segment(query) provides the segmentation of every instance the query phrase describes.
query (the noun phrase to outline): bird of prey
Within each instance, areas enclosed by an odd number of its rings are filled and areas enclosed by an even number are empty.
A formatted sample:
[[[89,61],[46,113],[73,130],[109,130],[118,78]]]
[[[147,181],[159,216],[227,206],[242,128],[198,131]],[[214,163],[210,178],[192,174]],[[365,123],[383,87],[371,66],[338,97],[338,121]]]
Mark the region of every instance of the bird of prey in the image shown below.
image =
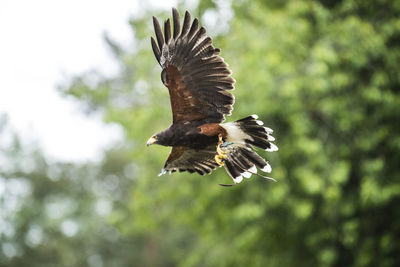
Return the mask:
[[[173,123],[169,128],[154,135],[148,140],[147,145],[156,144],[173,147],[160,174],[187,171],[191,173],[208,174],[218,167],[224,166],[234,183],[224,186],[231,186],[241,182],[244,177],[249,179],[252,174],[274,180],[258,173],[257,168],[264,172],[270,173],[271,169],[269,163],[256,153],[254,146],[271,152],[278,150],[277,146],[271,142],[275,140],[270,128],[262,126],[263,122],[259,120],[257,115],[252,115],[233,122],[223,123],[226,115],[231,115],[235,98],[229,91],[234,89],[235,80],[231,76],[231,72],[221,56],[219,56],[220,49],[214,48],[211,38],[205,35],[206,30],[200,26],[197,17],[192,22],[190,13],[186,11],[182,27],[178,11],[174,7],[172,11],[173,23],[173,31],[169,19],[165,21],[163,31],[157,19],[153,16],[153,22],[157,41],[151,36],[151,43],[154,54],[162,69],[161,76],[162,83],[168,88],[172,110]]]

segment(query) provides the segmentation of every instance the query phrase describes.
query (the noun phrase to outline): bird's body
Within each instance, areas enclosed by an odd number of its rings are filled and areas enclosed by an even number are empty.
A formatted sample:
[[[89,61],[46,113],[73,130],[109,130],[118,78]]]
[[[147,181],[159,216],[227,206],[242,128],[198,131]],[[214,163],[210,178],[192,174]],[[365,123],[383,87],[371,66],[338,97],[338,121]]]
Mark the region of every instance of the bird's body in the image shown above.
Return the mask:
[[[227,65],[219,55],[220,50],[213,47],[211,38],[206,36],[204,27],[199,28],[197,18],[191,22],[191,15],[186,11],[182,31],[180,25],[180,19],[177,10],[173,9],[173,18],[174,26],[172,34],[169,18],[164,25],[164,35],[158,21],[153,16],[153,20],[157,42],[151,37],[152,48],[157,60],[162,67],[161,80],[169,90],[173,119],[172,125],[165,130],[152,136],[148,141],[148,145],[153,143],[173,147],[161,173],[180,171],[196,172],[200,174],[210,173],[217,167],[224,166],[228,173],[232,178],[235,184],[241,182],[244,177],[248,178],[253,174],[257,174],[257,167],[266,173],[271,171],[269,164],[253,150],[253,145],[269,151],[276,151],[277,147],[273,143],[272,130],[263,126],[256,114],[234,122],[223,123],[226,115],[230,115],[235,101],[234,96],[228,91],[234,89],[235,82]]]
[[[218,140],[218,136],[219,126],[218,124],[208,124],[201,120],[197,121],[185,123],[183,122],[178,122],[173,124],[168,128],[158,134],[159,135],[158,144],[166,146],[183,146],[197,150],[202,149],[210,145],[217,145]],[[211,125],[211,127],[203,127],[205,126]],[[206,132],[203,130],[207,128]]]

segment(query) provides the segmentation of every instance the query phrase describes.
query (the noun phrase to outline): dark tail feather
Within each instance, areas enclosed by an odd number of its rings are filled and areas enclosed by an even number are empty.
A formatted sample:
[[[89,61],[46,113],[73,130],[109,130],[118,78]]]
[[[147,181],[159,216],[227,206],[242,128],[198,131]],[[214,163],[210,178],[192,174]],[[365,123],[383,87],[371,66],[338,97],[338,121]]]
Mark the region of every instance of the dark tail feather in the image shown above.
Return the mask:
[[[271,172],[271,168],[269,164],[260,156],[254,151],[250,148],[243,145],[237,144],[230,144],[225,149],[227,152],[227,158],[225,161],[225,168],[227,172],[235,183],[239,183],[245,178],[250,178],[252,174],[260,176],[269,179],[273,179],[263,175],[257,174],[257,167],[261,169],[264,172]]]
[[[272,135],[272,129],[262,126],[263,122],[259,120],[257,115],[252,115],[245,118],[239,120],[235,122],[243,132],[251,138],[245,139],[247,144],[255,146],[271,152],[279,150],[276,145],[272,143],[275,139]]]
[[[276,145],[271,142],[276,139],[271,135],[273,131],[269,128],[262,126],[263,122],[259,121],[257,115],[253,115],[233,122],[231,122],[221,125],[227,132],[226,142],[221,147],[226,153],[227,157],[225,160],[225,168],[227,172],[233,180],[234,184],[239,183],[244,179],[242,177],[249,178],[254,174],[269,179],[276,180],[256,173],[258,168],[264,172],[271,173],[271,166],[262,157],[255,152],[252,146],[255,146],[266,150],[267,151],[277,151],[278,149]]]

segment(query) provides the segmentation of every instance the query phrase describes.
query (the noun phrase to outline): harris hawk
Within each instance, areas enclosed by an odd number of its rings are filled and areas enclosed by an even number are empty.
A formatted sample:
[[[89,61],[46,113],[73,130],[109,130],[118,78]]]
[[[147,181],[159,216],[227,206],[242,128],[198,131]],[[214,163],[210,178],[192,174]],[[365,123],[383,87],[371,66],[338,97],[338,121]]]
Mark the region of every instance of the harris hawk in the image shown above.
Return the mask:
[[[160,174],[187,171],[191,173],[208,174],[218,167],[224,166],[226,171],[233,180],[233,185],[241,182],[243,177],[248,178],[253,174],[269,179],[273,179],[257,173],[257,168],[264,172],[271,173],[271,167],[253,148],[258,147],[270,152],[278,150],[277,146],[271,142],[275,140],[270,128],[262,126],[263,122],[259,120],[256,114],[233,122],[223,123],[226,115],[231,115],[235,98],[229,91],[234,89],[235,80],[231,76],[231,72],[221,56],[219,56],[220,49],[214,48],[210,37],[206,36],[206,30],[200,26],[197,17],[192,22],[190,13],[186,11],[182,27],[178,11],[174,7],[172,11],[173,23],[173,31],[169,19],[164,22],[164,32],[157,19],[153,16],[153,22],[156,38],[151,37],[151,44],[155,57],[162,68],[161,79],[169,91],[173,122],[169,128],[154,135],[148,140],[147,145],[156,144],[173,147]]]

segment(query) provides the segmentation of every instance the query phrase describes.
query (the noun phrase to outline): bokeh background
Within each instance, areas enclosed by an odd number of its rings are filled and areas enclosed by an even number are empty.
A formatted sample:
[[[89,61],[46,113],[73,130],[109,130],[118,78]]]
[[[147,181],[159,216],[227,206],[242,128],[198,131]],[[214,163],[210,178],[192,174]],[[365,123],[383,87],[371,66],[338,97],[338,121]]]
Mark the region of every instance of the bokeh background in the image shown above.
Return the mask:
[[[200,0],[172,2],[183,13],[186,8],[195,16],[199,17],[232,70],[237,83],[235,93],[237,101],[231,121],[256,112],[268,127],[273,128],[280,151],[273,153],[258,151],[270,161],[277,184],[255,177],[231,188],[220,187],[217,183],[229,183],[229,178],[222,168],[207,176],[179,174],[156,177],[170,149],[158,146],[146,147],[145,143],[152,134],[167,127],[171,120],[168,92],[160,81],[160,69],[152,53],[149,39],[153,34],[151,15],[164,19],[171,16],[169,4],[135,4],[129,21],[121,19],[120,23],[129,26],[129,42],[120,42],[112,38],[112,31],[102,36],[116,67],[112,73],[98,69],[62,76],[54,89],[58,95],[73,102],[88,121],[101,119],[106,125],[119,128],[118,138],[102,133],[102,127],[88,135],[94,139],[102,136],[113,139],[101,152],[84,160],[70,160],[47,153],[38,137],[22,138],[18,129],[13,128],[12,114],[3,114],[0,118],[0,266],[278,266],[400,266],[400,2],[388,0],[370,1],[347,0],[337,1],[263,0],[245,1]],[[80,154],[80,137],[87,135],[85,123],[75,124],[65,121],[73,138],[63,135],[57,142],[68,143],[68,154]],[[48,107],[49,114],[57,108],[49,99],[34,99],[38,108]],[[32,78],[14,74],[28,89]],[[56,128],[64,122],[61,116],[55,125],[49,122],[48,128]],[[0,84],[4,103],[9,89]],[[77,46],[86,44],[84,35],[76,40]],[[35,110],[22,107],[23,112],[29,114]],[[93,13],[86,14],[89,23]],[[25,95],[20,95],[21,101],[27,101]],[[23,64],[23,57],[14,63]]]

